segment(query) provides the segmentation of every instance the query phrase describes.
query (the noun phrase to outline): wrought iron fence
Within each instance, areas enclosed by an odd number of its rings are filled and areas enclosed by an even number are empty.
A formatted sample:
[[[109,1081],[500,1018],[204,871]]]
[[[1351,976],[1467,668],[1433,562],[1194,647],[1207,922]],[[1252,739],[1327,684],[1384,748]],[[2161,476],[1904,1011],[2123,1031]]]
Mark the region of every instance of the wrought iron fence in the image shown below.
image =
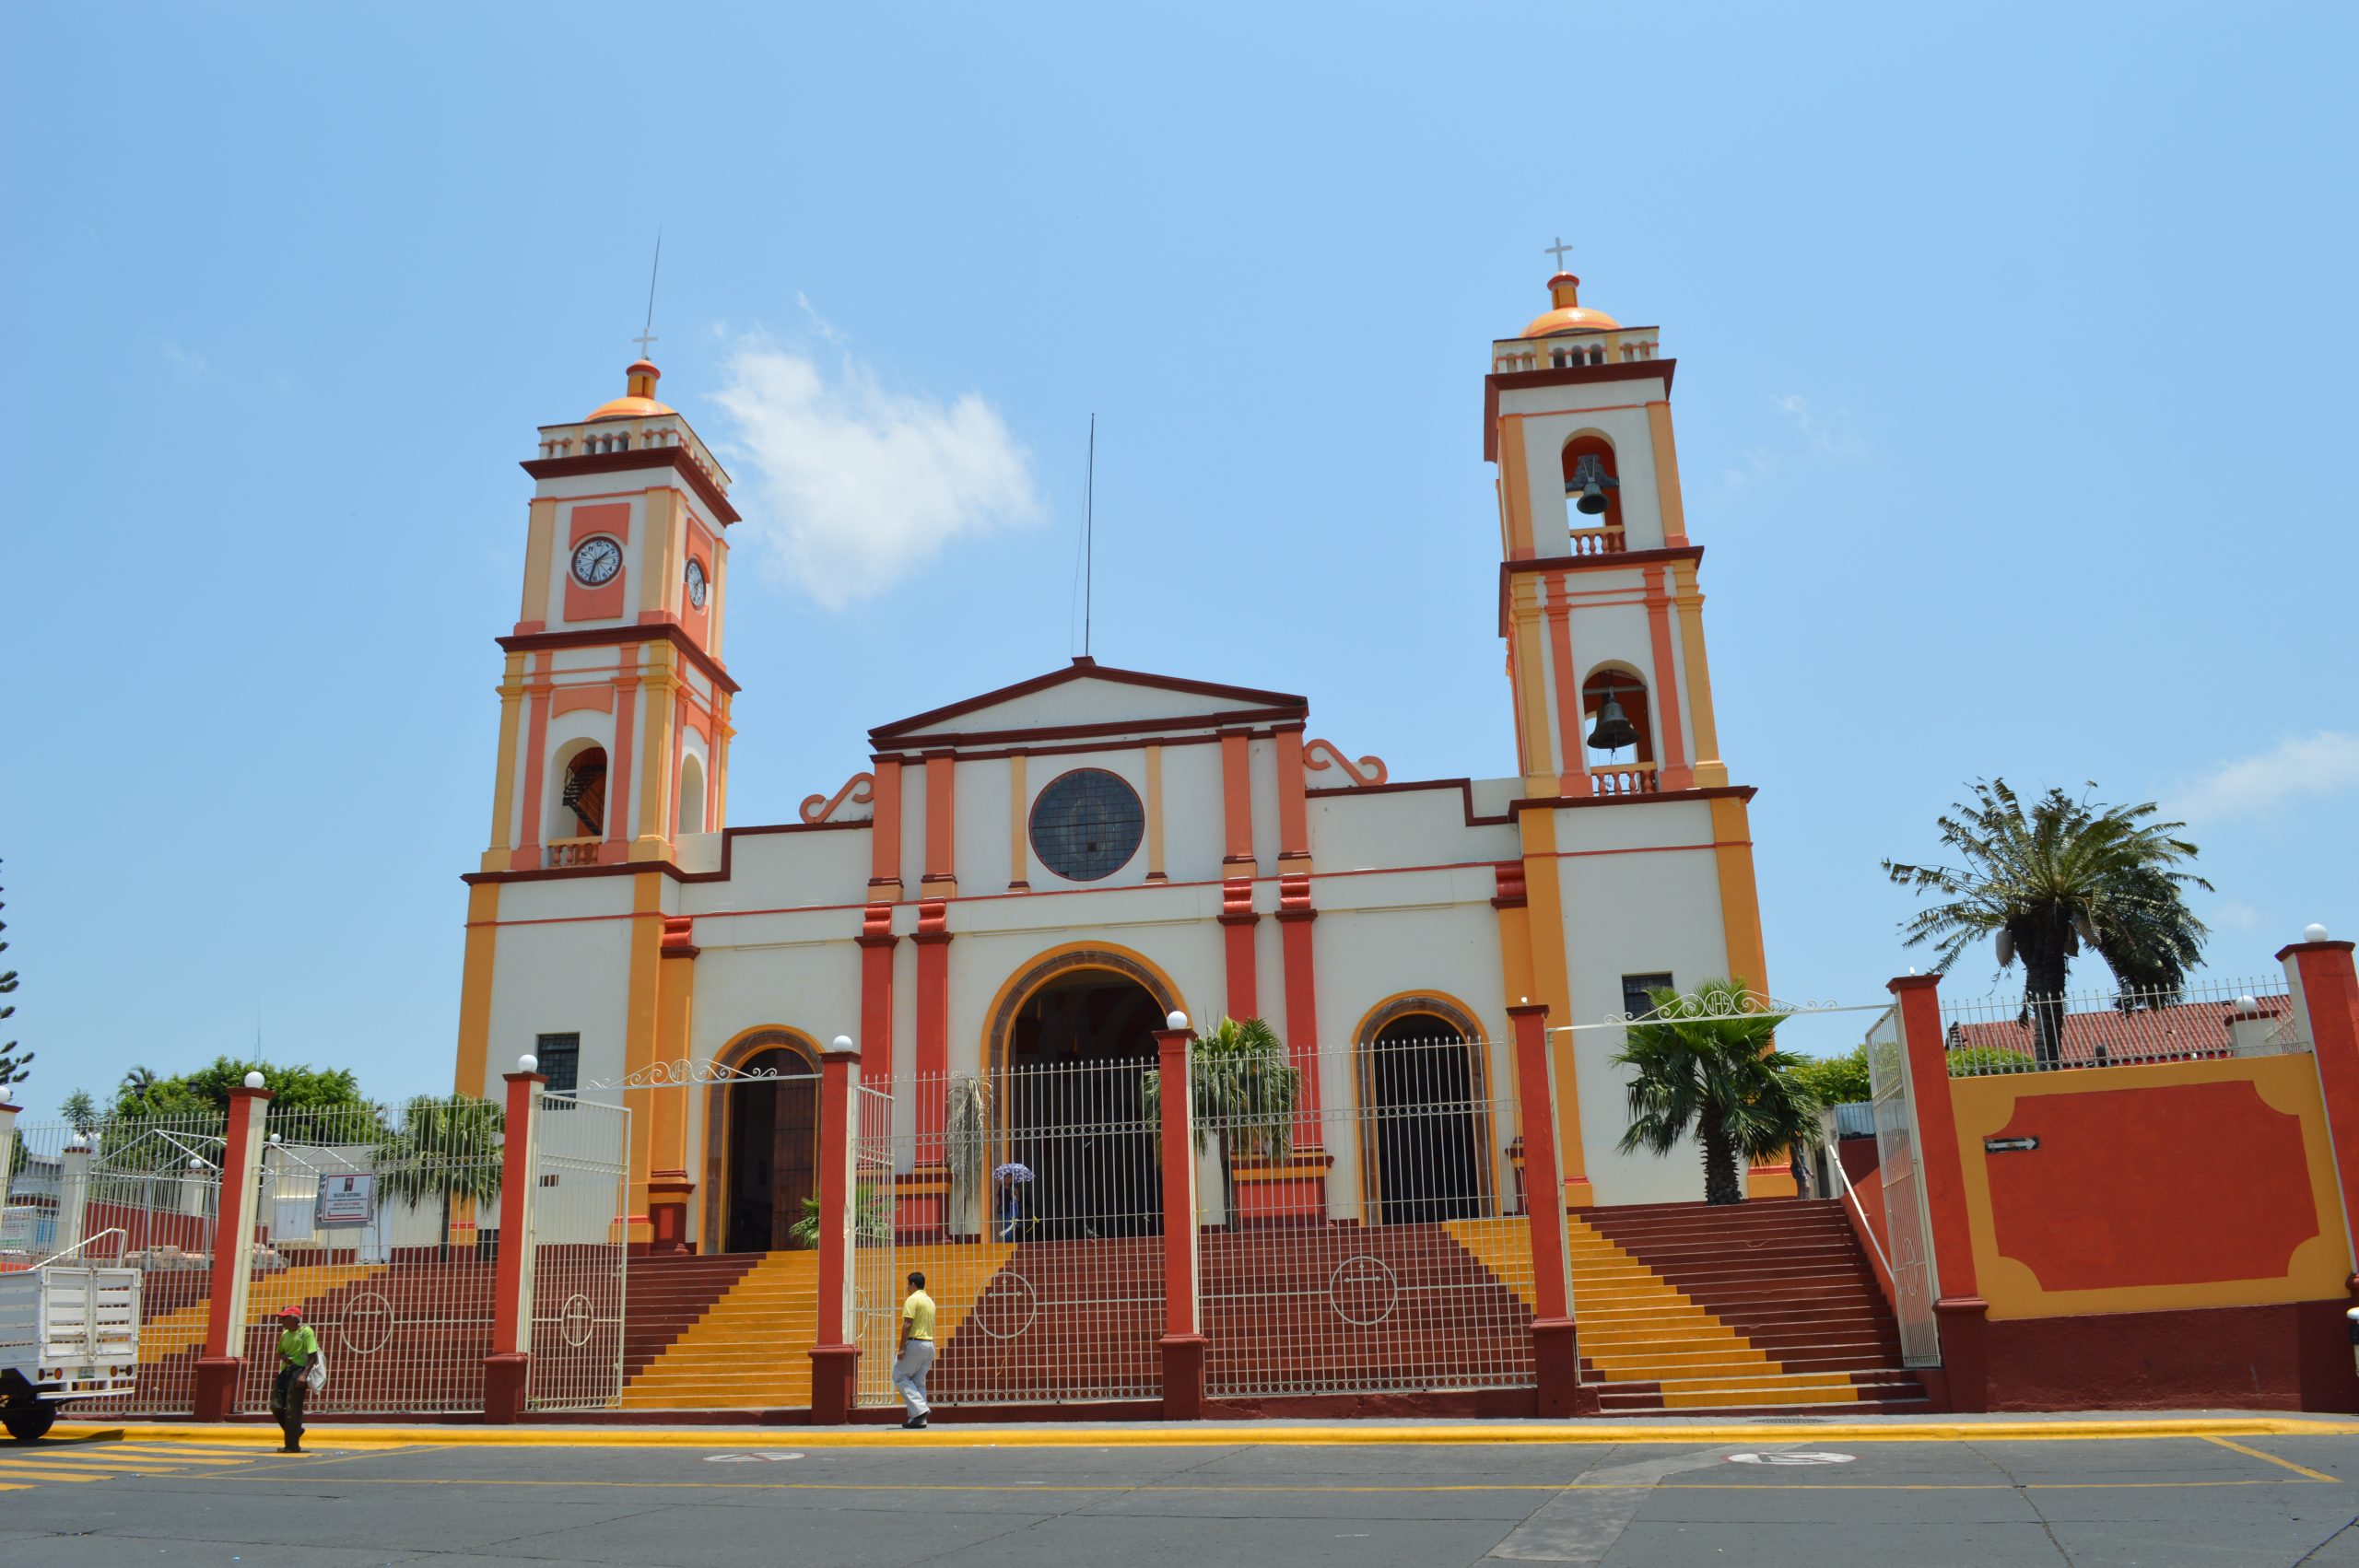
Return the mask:
[[[891,1207],[898,1273],[922,1272],[937,1306],[936,1354],[928,1394],[942,1404],[1063,1402],[1156,1398],[1160,1393],[1159,1352],[1164,1281],[1156,1124],[1147,1097],[1154,1062],[1142,1059],[1008,1068],[995,1074],[898,1078],[894,1086],[914,1125],[894,1137]]]
[[[1210,1342],[1206,1392],[1215,1398],[1532,1387],[1532,1265],[1520,1178],[1518,1110],[1508,1047],[1482,1039],[1438,1034],[1389,1037],[1293,1062],[1223,1052],[1217,1042],[1198,1042],[1191,1059],[1197,1131],[1202,1317]],[[1312,1109],[1314,1084],[1327,1091]]]
[[[616,1408],[620,1404],[627,1293],[629,1110],[565,1094],[540,1095],[534,1189],[531,1209],[531,1358],[527,1372],[526,1408],[534,1410],[591,1410]]]
[[[1887,1009],[1869,1030],[1865,1042],[1879,1149],[1879,1177],[1890,1249],[1886,1261],[1894,1282],[1895,1315],[1905,1366],[1930,1366],[1941,1364],[1937,1322],[1932,1309],[1939,1289],[1918,1153],[1918,1137],[1909,1066],[1898,1008]]]
[[[896,1152],[894,1099],[890,1090],[863,1086],[859,1092],[854,1111],[856,1128],[853,1158],[855,1213],[851,1257],[852,1300],[851,1338],[862,1352],[857,1367],[857,1398],[861,1404],[889,1404],[895,1399],[892,1380],[905,1284],[898,1262],[895,1218]],[[950,1281],[945,1277],[938,1288],[950,1290]]]
[[[7,1177],[6,1230],[0,1230],[0,1268],[29,1269],[64,1251],[91,1262],[138,1267],[143,1277],[139,1372],[130,1398],[81,1407],[90,1414],[185,1414],[194,1407],[194,1369],[206,1328],[226,1119],[219,1112],[99,1119],[84,1132],[62,1121],[19,1124]]]
[[[490,1347],[501,1176],[502,1112],[493,1102],[460,1096],[413,1100],[389,1117],[370,1106],[268,1108],[245,1343],[244,1408],[264,1408],[278,1366],[279,1316],[291,1305],[316,1331],[329,1376],[309,1404],[317,1412],[435,1412],[481,1410],[484,1358]]]
[[[1945,1001],[1942,1011],[1944,1050],[1951,1077],[2108,1068],[2165,1062],[2307,1052],[2310,1047],[2282,977],[2224,980],[2171,990],[2118,989],[2041,997],[1997,996]]]

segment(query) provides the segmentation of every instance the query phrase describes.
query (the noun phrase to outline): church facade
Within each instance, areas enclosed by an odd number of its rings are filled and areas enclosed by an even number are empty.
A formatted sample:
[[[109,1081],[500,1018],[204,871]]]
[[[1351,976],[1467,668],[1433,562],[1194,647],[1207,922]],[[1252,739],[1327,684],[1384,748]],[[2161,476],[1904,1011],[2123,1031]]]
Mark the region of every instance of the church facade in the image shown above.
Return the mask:
[[[1645,989],[1731,975],[1767,989],[1746,803],[1719,753],[1702,620],[1701,555],[1684,513],[1661,336],[1579,304],[1577,277],[1557,274],[1547,312],[1492,346],[1483,384],[1485,456],[1497,472],[1498,620],[1518,776],[1409,780],[1322,736],[1304,696],[1105,667],[1087,661],[877,726],[869,770],[805,802],[792,823],[734,825],[727,810],[733,675],[724,658],[732,481],[640,360],[623,395],[576,422],[545,427],[534,457],[522,607],[505,650],[489,842],[469,883],[456,1088],[491,1095],[519,1055],[534,1054],[557,1088],[616,1085],[632,1109],[631,1241],[657,1252],[763,1250],[779,1244],[816,1171],[816,1106],[804,1076],[836,1036],[857,1039],[868,1081],[910,1084],[1141,1049],[1166,1012],[1268,1019],[1306,1072],[1305,1100],[1337,1106],[1372,1092],[1349,1053],[1406,1031],[1464,1043],[1463,1082],[1507,1082],[1506,1008],[1529,999],[1562,1027],[1645,1008]],[[1616,1153],[1625,1116],[1614,1028],[1553,1035],[1567,1203],[1611,1205],[1700,1198],[1698,1161]],[[1375,1223],[1361,1150],[1297,1147],[1290,1171],[1329,1221]],[[939,1133],[939,1098],[911,1094],[895,1108],[908,1131]],[[1783,1171],[1757,1170],[1753,1191],[1791,1192]]]

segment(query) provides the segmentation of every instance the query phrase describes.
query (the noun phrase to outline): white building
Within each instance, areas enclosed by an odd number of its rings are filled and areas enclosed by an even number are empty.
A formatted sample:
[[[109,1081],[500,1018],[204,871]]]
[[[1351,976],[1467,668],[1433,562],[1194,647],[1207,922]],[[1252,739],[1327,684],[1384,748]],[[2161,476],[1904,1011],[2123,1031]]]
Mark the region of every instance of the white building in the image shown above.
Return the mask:
[[[633,364],[627,396],[540,433],[521,618],[508,637],[490,845],[472,875],[456,1086],[489,1095],[519,1054],[534,1051],[560,1084],[651,1077],[660,1063],[796,1067],[839,1032],[856,1032],[868,1080],[935,1085],[898,1106],[906,1129],[939,1131],[942,1075],[1138,1054],[1167,1011],[1269,1019],[1329,1107],[1399,1094],[1344,1050],[1404,1034],[1503,1042],[1507,1006],[1530,998],[1559,1025],[1622,1013],[1636,988],[1733,975],[1766,989],[1745,802],[1719,756],[1706,661],[1698,566],[1682,505],[1669,403],[1675,362],[1657,356],[1658,335],[1577,304],[1578,278],[1556,275],[1551,310],[1493,349],[1485,384],[1486,451],[1499,476],[1500,604],[1520,777],[1402,781],[1317,738],[1304,696],[1100,667],[1088,661],[872,730],[874,766],[785,824],[732,826],[726,812],[732,677],[723,661],[731,480],[681,415],[655,399],[656,368]],[[633,1239],[660,1250],[770,1247],[811,1188],[811,1093],[791,1083],[633,1091]],[[1699,1198],[1698,1163],[1614,1153],[1625,1121],[1614,1029],[1555,1035],[1567,1202],[1609,1204]],[[1334,1220],[1373,1220],[1381,1152],[1316,1144],[1255,1186]],[[1505,1052],[1468,1047],[1453,1083],[1505,1082]],[[1790,1191],[1782,1172],[1758,1171],[1755,1192]],[[1502,1173],[1513,1129],[1484,1140]]]

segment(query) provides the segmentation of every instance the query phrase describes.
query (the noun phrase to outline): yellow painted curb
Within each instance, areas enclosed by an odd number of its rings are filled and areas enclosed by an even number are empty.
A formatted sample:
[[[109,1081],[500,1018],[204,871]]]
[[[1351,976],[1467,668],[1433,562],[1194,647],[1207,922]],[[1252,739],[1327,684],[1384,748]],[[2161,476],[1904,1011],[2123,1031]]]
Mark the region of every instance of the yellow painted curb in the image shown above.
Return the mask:
[[[2228,1417],[2170,1420],[1999,1421],[1979,1422],[1755,1424],[1718,1422],[1672,1425],[1592,1422],[1530,1426],[1397,1425],[1173,1424],[1150,1428],[1078,1425],[1050,1429],[966,1423],[913,1433],[892,1427],[644,1430],[602,1426],[312,1426],[305,1437],[318,1447],[462,1446],[744,1449],[783,1448],[1061,1447],[1287,1445],[1576,1445],[1651,1444],[1705,1446],[1733,1443],[2030,1441],[2083,1441],[2256,1436],[2359,1436],[2359,1422],[2288,1417]],[[282,1440],[276,1427],[256,1424],[89,1426],[61,1423],[58,1437],[276,1445]]]

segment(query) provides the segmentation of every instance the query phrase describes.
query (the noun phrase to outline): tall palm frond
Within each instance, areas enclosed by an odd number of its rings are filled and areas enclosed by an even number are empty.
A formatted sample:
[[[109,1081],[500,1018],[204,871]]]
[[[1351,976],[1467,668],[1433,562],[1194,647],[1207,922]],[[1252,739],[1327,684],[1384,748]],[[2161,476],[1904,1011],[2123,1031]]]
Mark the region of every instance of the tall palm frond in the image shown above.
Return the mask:
[[[1667,1155],[1692,1133],[1702,1144],[1708,1202],[1739,1202],[1743,1197],[1739,1161],[1757,1162],[1796,1148],[1814,1147],[1822,1136],[1817,1100],[1796,1071],[1802,1059],[1774,1049],[1772,1036],[1786,1014],[1759,1011],[1743,980],[1707,980],[1685,997],[1665,987],[1651,993],[1656,1014],[1626,1025],[1624,1048],[1612,1060],[1632,1071],[1626,1088],[1628,1125],[1620,1150]]]
[[[1974,798],[1936,819],[1941,840],[1958,858],[1955,866],[1882,862],[1894,883],[1943,899],[1901,923],[1907,945],[1934,944],[1936,968],[1946,970],[1978,940],[1999,936],[2001,970],[2020,956],[2025,970],[2025,1009],[2036,1023],[2036,1048],[2043,1060],[2057,1057],[2069,961],[2092,945],[2136,1001],[2157,1006],[2176,998],[2208,931],[2183,902],[2188,888],[2212,889],[2209,882],[2178,867],[2197,857],[2197,846],[2175,836],[2184,823],[2155,820],[2157,805],[2098,806],[2052,789],[2027,806],[2001,778],[1974,783]]]
[[[1213,1133],[1219,1134],[1223,1182],[1229,1213],[1234,1214],[1234,1161],[1240,1155],[1281,1164],[1291,1155],[1294,1119],[1300,1095],[1300,1071],[1290,1064],[1285,1046],[1270,1024],[1261,1018],[1223,1019],[1191,1045],[1190,1078],[1194,1146],[1202,1152]],[[1159,1072],[1147,1072],[1143,1078],[1143,1114],[1148,1121],[1159,1117],[1160,1095]]]

